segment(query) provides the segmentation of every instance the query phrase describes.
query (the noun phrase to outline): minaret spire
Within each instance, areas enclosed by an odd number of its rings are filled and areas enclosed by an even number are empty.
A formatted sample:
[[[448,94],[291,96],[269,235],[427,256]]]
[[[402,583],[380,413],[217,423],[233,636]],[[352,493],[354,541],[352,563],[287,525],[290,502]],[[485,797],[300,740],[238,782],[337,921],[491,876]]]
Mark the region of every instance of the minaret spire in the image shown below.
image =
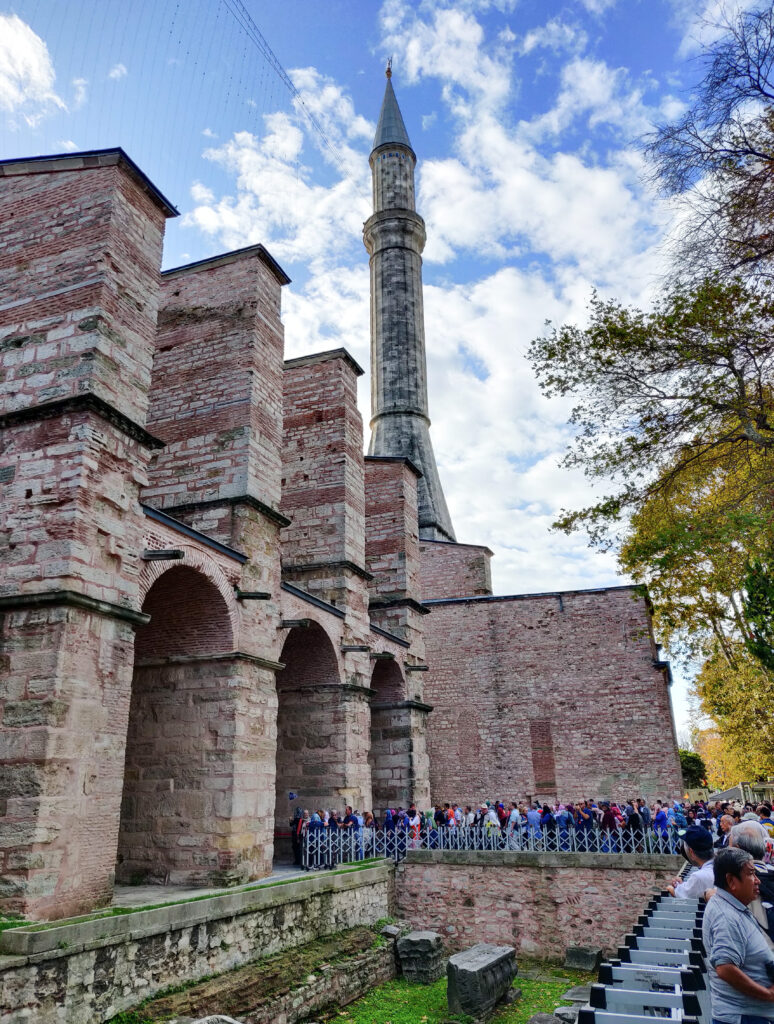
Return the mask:
[[[417,161],[391,84],[392,63],[389,59],[386,70],[386,86],[370,160],[372,175],[374,212],[364,226],[364,242],[370,256],[371,280],[371,375],[372,413],[369,455],[407,457],[423,472],[418,487],[420,538],[453,541],[454,533],[440,482],[429,433],[421,261],[426,236],[424,221],[415,211],[414,167]]]

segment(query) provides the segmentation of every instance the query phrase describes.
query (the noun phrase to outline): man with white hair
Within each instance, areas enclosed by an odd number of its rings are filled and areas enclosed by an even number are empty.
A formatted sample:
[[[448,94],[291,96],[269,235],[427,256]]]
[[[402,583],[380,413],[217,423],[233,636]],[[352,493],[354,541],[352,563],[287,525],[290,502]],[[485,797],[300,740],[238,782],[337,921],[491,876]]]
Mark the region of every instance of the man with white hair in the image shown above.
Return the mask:
[[[770,948],[774,949],[774,871],[764,861],[768,833],[758,820],[744,820],[731,828],[729,835],[729,846],[745,850],[752,856],[756,874],[760,882],[760,896],[749,904],[749,909],[764,932]]]

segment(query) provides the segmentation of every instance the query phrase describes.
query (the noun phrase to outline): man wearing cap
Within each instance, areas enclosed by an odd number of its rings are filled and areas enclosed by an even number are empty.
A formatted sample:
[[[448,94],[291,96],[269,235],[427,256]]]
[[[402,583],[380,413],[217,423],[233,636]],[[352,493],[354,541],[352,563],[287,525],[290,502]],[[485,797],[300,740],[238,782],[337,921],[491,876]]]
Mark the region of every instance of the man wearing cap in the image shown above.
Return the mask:
[[[693,869],[684,881],[677,879],[667,889],[675,898],[687,899],[696,899],[703,898],[704,892],[714,887],[712,835],[702,826],[691,826],[684,830],[677,832],[682,842],[682,853],[686,860],[693,865]]]

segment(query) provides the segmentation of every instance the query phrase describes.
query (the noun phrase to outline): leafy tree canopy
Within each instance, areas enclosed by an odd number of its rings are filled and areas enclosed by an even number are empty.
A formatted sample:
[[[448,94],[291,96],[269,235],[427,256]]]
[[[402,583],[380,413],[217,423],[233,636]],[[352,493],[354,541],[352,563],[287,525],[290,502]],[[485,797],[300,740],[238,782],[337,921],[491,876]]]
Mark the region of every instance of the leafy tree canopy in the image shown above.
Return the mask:
[[[767,551],[765,559],[755,558],[751,560],[743,584],[742,607],[748,628],[745,632],[745,642],[747,649],[769,672],[774,673],[774,545]]]
[[[707,770],[704,761],[700,755],[692,750],[680,749],[679,754],[684,785],[689,789],[694,789],[703,786],[706,782]]]
[[[703,710],[713,718],[737,767],[746,781],[753,781],[774,774],[774,679],[755,658],[750,655],[742,641],[732,644],[732,663],[719,650],[705,662],[696,680],[695,689]]]
[[[533,341],[528,354],[543,392],[549,396],[572,394],[577,400],[570,419],[578,431],[563,464],[582,467],[589,478],[614,479],[619,488],[585,510],[565,511],[555,525],[568,532],[584,526],[595,543],[610,543],[625,513],[635,512],[656,495],[670,496],[697,464],[708,481],[716,473],[744,477],[749,460],[757,460],[760,473],[746,478],[755,491],[770,490],[774,479],[774,396],[771,385],[774,356],[774,299],[764,291],[737,280],[728,282],[712,276],[693,288],[679,284],[662,295],[649,313],[591,296],[588,327],[564,325]]]

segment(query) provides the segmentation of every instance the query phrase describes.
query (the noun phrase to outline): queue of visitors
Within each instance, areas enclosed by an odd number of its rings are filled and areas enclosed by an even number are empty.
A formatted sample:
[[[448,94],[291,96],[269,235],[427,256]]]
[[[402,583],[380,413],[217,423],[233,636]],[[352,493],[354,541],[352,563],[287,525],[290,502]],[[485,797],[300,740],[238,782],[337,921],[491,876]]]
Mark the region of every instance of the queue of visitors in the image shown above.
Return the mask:
[[[300,864],[304,833],[323,835],[346,830],[363,831],[358,850],[375,852],[377,844],[372,841],[375,834],[393,834],[401,852],[426,845],[431,848],[522,849],[554,851],[637,852],[661,852],[680,853],[688,849],[687,859],[697,868],[705,867],[704,878],[711,886],[711,851],[728,845],[731,827],[745,820],[755,819],[774,841],[774,823],[770,804],[736,805],[719,801],[710,806],[707,802],[653,801],[632,798],[624,801],[583,800],[556,804],[494,800],[481,802],[478,807],[447,802],[423,812],[416,807],[388,809],[380,821],[372,812],[362,813],[348,805],[342,814],[334,810],[297,810],[291,824],[295,863]],[[693,879],[688,892],[702,883]],[[688,837],[684,847],[683,834]]]

